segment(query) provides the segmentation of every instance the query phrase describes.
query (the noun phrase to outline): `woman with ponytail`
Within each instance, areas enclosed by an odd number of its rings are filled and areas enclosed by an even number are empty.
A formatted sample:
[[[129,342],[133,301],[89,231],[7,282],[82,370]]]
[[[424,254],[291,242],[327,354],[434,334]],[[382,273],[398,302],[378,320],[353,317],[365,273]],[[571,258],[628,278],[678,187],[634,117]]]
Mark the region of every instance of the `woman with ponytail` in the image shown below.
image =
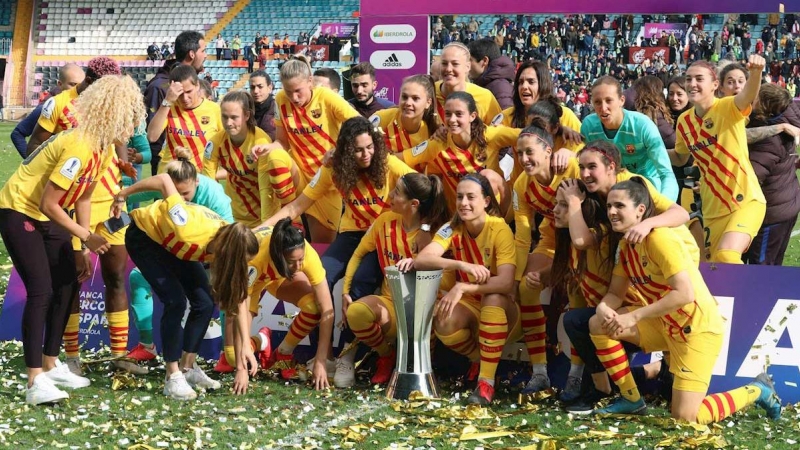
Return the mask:
[[[331,344],[334,315],[332,297],[325,278],[325,270],[318,254],[304,238],[300,230],[293,226],[289,218],[278,220],[274,227],[268,227],[255,231],[260,242],[258,252],[249,263],[249,318],[258,314],[261,293],[265,290],[278,299],[296,305],[301,311],[294,319],[283,341],[273,350],[271,344],[271,331],[264,326],[255,336],[250,338],[249,345],[242,345],[241,350],[247,353],[251,350],[259,355],[262,368],[280,370],[281,377],[288,380],[297,374],[292,354],[297,344],[319,325],[319,338],[315,360],[312,370],[314,387],[319,390],[329,387],[326,362],[332,359]],[[246,372],[240,373],[243,368],[237,366],[237,381],[242,375],[240,386],[247,387]]]
[[[112,213],[118,217],[129,192],[140,190],[159,190],[164,199],[131,212],[131,223],[127,230],[125,242],[131,258],[164,306],[161,324],[161,333],[166,373],[164,395],[179,400],[190,400],[197,397],[193,388],[218,389],[221,383],[208,377],[196,364],[196,356],[212,315],[215,298],[223,311],[234,315],[246,309],[248,270],[246,262],[258,252],[258,242],[250,229],[242,224],[228,224],[217,214],[205,207],[186,202],[168,174],[159,174],[124,189],[117,195]],[[190,312],[183,329],[181,323],[189,299]],[[211,284],[203,265],[211,262]],[[246,367],[247,361],[237,360],[237,367]]]
[[[477,387],[467,401],[471,404],[487,405],[493,400],[495,376],[502,350],[507,341],[515,342],[522,336],[519,307],[512,299],[515,259],[513,234],[503,218],[488,179],[480,174],[468,174],[457,185],[457,209],[452,221],[439,228],[431,244],[421,250],[413,265],[417,270],[455,270],[455,283],[446,295],[437,301],[433,311],[434,319],[433,326],[435,334],[446,346],[469,358],[472,364],[468,378],[478,377]],[[442,256],[449,250],[453,251],[453,260]]]
[[[431,137],[439,127],[439,121],[435,108],[436,95],[434,89],[434,83],[430,76],[421,74],[408,77],[404,79],[402,84],[399,105],[395,108],[390,108],[379,111],[370,117],[370,121],[381,129],[384,135],[387,149],[393,152],[399,152],[417,146]]]
[[[609,288],[589,323],[591,338],[597,349],[597,355],[618,387],[621,396],[607,406],[594,411],[599,414],[642,414],[647,409],[629,369],[629,364],[620,341],[625,341],[641,347],[645,352],[668,351],[674,378],[671,411],[673,419],[705,425],[718,422],[749,405],[756,404],[766,410],[767,416],[775,421],[781,414],[781,405],[769,375],[761,373],[748,385],[722,393],[707,395],[713,369],[723,344],[723,322],[716,301],[709,291],[686,243],[672,228],[656,228],[642,241],[634,245],[623,238],[628,229],[656,213],[647,184],[640,176],[617,184],[608,193],[608,214],[614,236],[620,241],[619,259],[614,268]],[[624,298],[631,284],[644,298],[644,305],[622,307]]]
[[[383,384],[388,382],[394,368],[396,355],[393,348],[396,336],[396,321],[390,288],[384,279],[380,294],[357,298],[354,303],[349,293],[351,284],[364,256],[371,252],[378,251],[379,266],[383,272],[387,266],[395,266],[403,272],[414,269],[413,259],[430,241],[429,229],[437,229],[449,219],[441,181],[437,176],[409,173],[399,179],[389,197],[391,209],[380,216],[363,237],[348,264],[344,280],[342,311],[350,329],[360,341],[374,349],[379,355],[376,372],[371,379],[371,384]]]

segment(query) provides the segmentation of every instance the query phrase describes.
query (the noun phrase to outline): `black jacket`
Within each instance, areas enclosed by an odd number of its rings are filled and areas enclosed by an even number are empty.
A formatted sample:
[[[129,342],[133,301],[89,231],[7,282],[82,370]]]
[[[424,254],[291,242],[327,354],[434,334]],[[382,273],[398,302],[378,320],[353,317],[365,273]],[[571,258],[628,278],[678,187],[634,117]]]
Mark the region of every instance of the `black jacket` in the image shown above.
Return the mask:
[[[502,109],[513,106],[513,82],[515,75],[515,66],[513,61],[504,55],[489,62],[489,64],[482,75],[478,79],[474,80],[475,84],[485,88],[492,92]]]

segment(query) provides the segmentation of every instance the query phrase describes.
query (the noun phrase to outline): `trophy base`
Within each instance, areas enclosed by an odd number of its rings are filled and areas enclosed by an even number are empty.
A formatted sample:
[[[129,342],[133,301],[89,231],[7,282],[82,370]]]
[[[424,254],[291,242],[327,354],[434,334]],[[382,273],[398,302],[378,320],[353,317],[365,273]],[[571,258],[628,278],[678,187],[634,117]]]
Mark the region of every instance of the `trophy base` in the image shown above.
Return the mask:
[[[435,377],[433,373],[424,373],[420,374],[414,373],[401,373],[395,370],[392,375],[387,388],[386,393],[387,398],[402,400],[408,399],[410,394],[415,391],[420,392],[423,396],[431,398],[440,398],[438,386]]]

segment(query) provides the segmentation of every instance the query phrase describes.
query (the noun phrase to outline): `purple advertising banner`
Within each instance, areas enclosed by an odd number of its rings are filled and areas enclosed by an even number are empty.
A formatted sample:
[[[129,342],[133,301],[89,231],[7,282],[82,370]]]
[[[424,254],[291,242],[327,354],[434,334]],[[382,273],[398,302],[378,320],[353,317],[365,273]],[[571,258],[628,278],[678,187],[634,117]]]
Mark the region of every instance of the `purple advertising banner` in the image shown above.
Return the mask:
[[[345,22],[335,22],[331,23],[321,23],[320,28],[320,33],[326,35],[331,34],[335,36],[341,38],[350,37],[357,28],[358,24],[354,22],[349,23]]]
[[[359,29],[360,55],[361,61],[368,61],[376,68],[376,78],[378,85],[375,92],[376,96],[397,103],[399,99],[399,93],[403,78],[413,75],[429,73],[430,55],[429,37],[430,33],[430,23],[427,14],[416,16],[390,17],[377,16],[367,17],[362,16]]]
[[[644,36],[647,40],[654,36],[660,38],[662,32],[665,32],[667,37],[671,33],[675,33],[675,36],[678,41],[682,41],[685,37],[688,31],[688,24],[684,23],[646,23],[644,26]]]
[[[495,0],[479,1],[445,0],[432,1],[426,0],[408,0],[400,2],[365,1],[361,0],[360,11],[362,19],[369,16],[438,15],[505,15],[550,13],[567,14],[593,14],[606,13],[615,14],[700,14],[723,13],[778,13],[782,0],[739,0],[735,2],[724,0],[712,0],[701,2],[694,0],[674,0],[670,1],[652,0],[632,0],[624,3],[612,0],[575,0],[568,2],[561,0],[522,0],[514,2]]]

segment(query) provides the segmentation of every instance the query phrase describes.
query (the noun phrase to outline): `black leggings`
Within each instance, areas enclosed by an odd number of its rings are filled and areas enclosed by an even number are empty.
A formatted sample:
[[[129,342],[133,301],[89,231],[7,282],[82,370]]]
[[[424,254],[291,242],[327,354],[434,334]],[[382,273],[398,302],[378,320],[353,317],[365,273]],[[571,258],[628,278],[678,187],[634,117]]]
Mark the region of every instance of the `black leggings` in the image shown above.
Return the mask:
[[[213,301],[208,277],[201,262],[181,260],[153,240],[132,221],[126,232],[125,242],[129,255],[164,306],[160,327],[163,354],[165,362],[175,362],[181,359],[181,347],[185,353],[198,353],[213,312]],[[186,308],[187,298],[190,305],[190,311],[184,329],[181,324]]]
[[[71,243],[71,235],[62,227],[50,221],[37,221],[19,212],[8,209],[0,209],[0,233],[14,265],[23,281],[27,294],[22,320],[22,335],[25,363],[27,368],[42,368],[42,355],[58,357],[74,294],[78,288],[74,254]]]

